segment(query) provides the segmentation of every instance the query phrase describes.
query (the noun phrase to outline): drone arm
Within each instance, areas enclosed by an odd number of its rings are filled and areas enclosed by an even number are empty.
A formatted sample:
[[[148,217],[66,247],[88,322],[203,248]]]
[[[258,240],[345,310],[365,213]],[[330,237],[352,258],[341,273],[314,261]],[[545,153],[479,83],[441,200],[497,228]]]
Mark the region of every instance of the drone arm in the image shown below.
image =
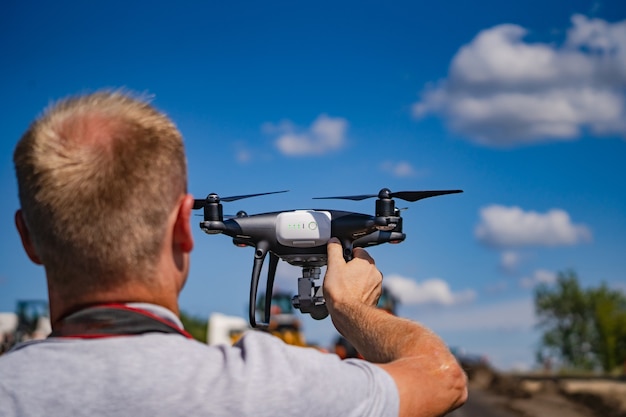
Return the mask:
[[[354,241],[354,247],[367,247],[381,244],[386,243],[400,243],[406,239],[406,235],[402,232],[390,231],[376,231]]]
[[[242,234],[242,229],[239,223],[234,219],[228,219],[223,221],[206,221],[200,222],[200,227],[205,233],[210,234],[224,234],[231,237],[236,238]]]
[[[331,235],[339,239],[342,245],[343,251],[343,256],[346,262],[352,260],[353,256],[353,242],[360,236],[366,235],[376,230],[375,220],[373,217],[362,215],[355,213],[347,213],[349,214],[339,216],[332,221],[332,226]]]

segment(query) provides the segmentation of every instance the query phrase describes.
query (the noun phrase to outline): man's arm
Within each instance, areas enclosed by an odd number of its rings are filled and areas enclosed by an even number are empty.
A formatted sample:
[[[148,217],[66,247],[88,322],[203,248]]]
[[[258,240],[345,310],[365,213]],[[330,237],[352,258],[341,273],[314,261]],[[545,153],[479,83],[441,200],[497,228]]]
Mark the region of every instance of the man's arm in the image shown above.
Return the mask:
[[[382,286],[382,275],[367,252],[359,247],[353,250],[354,259],[346,264],[343,258],[341,244],[332,238],[328,245],[328,266],[324,282],[324,295],[331,318],[337,330],[353,344],[366,360],[376,363],[389,373],[396,383],[400,397],[400,417],[411,416],[428,417],[441,416],[463,404],[467,397],[467,380],[463,371],[442,340],[430,330],[418,323],[394,316],[376,307]]]

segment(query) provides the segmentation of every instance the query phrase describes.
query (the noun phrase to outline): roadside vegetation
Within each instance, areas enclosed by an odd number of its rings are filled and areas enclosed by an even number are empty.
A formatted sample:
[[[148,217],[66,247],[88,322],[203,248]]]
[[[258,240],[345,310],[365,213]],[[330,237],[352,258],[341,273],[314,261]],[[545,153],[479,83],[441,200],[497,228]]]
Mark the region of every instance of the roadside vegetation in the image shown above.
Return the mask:
[[[189,314],[181,310],[180,314],[180,318],[186,331],[192,335],[196,340],[206,343],[207,341],[208,324],[208,320],[196,317]]]
[[[542,284],[535,289],[535,311],[539,320],[539,326],[543,331],[540,348],[537,353],[537,361],[547,367],[557,369],[561,372],[601,372],[607,374],[623,374],[626,370],[626,294],[619,290],[610,288],[604,283],[597,287],[583,288],[579,282],[578,276],[572,271],[560,273],[555,284]]]

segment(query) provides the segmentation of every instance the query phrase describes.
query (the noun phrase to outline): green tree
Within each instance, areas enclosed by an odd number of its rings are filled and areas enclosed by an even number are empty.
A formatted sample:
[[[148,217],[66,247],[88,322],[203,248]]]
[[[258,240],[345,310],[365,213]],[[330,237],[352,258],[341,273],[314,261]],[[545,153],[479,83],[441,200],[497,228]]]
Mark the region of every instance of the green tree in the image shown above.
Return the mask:
[[[605,371],[611,371],[626,360],[626,295],[619,291],[610,289],[604,284],[597,288],[583,289],[579,284],[577,275],[570,271],[565,273],[560,273],[554,285],[542,284],[535,289],[535,311],[539,320],[539,327],[544,329],[541,341],[542,348],[560,359],[566,366],[581,370],[589,370],[601,368]]]
[[[597,355],[602,367],[606,371],[611,371],[626,360],[626,296],[619,292],[610,290],[604,283],[600,288],[589,290],[589,300],[593,323],[596,334],[593,343],[592,349]]]
[[[207,342],[208,320],[207,320],[192,316],[182,311],[180,313],[180,318],[186,331],[192,335],[195,339],[205,343]]]
[[[538,286],[535,290],[535,311],[539,320],[539,324],[544,330],[541,342],[543,347],[559,358],[567,365],[577,369],[591,369],[594,364],[590,356],[590,341],[592,337],[592,330],[590,323],[588,304],[585,293],[579,285],[577,276],[572,272],[559,274],[555,287],[544,284]]]

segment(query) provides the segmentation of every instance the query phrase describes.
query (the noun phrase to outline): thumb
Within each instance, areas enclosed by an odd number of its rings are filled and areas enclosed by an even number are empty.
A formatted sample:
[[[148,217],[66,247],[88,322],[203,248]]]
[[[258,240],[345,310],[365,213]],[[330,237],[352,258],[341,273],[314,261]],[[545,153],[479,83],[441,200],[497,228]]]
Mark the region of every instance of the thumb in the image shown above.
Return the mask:
[[[338,238],[333,237],[328,241],[327,248],[327,263],[329,267],[343,263],[345,263],[343,256],[343,248]]]

